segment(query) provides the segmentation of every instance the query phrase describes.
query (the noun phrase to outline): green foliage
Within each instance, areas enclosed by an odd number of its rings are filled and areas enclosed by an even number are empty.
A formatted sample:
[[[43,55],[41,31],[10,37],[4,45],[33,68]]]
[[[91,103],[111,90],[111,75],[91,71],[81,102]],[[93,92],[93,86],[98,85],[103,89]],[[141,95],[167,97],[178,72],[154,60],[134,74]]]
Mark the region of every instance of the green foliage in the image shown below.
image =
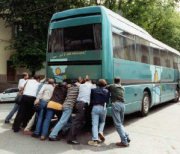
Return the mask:
[[[5,19],[9,25],[18,26],[18,31],[17,35],[13,39],[11,47],[17,51],[12,55],[11,59],[13,62],[14,66],[19,67],[23,66],[30,70],[33,73],[43,67],[43,63],[45,60],[45,56],[47,37],[47,32],[49,21],[53,13],[71,8],[75,8],[94,5],[98,5],[99,2],[112,10],[117,12],[131,21],[142,27],[150,33],[154,37],[180,51],[180,13],[175,11],[175,4],[180,0],[50,0],[1,0],[0,7],[1,17]]]
[[[180,45],[180,43],[178,35],[179,35],[180,31],[179,22],[180,24],[180,12],[176,12],[175,8],[177,0],[145,0],[147,1],[141,0],[133,0],[125,1],[125,0],[122,2],[121,0],[121,7],[123,14],[126,18],[140,26],[150,33],[153,37],[176,49],[180,51],[179,43]]]

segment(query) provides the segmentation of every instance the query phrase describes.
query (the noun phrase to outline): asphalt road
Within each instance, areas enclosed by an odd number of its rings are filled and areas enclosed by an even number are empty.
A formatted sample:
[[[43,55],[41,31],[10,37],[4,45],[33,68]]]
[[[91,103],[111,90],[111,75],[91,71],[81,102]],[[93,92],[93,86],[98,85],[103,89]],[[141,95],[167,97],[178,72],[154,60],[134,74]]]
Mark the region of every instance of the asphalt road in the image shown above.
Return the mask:
[[[12,107],[13,104],[0,104],[0,154],[62,154],[89,154],[93,153],[114,154],[171,154],[180,154],[180,103],[167,103],[154,108],[153,108],[148,116],[143,118],[137,114],[133,114],[126,116],[125,123],[125,127],[131,138],[131,142],[129,148],[122,148],[116,147],[115,143],[119,141],[118,135],[113,126],[111,122],[106,126],[105,130],[106,142],[99,147],[94,147],[87,145],[87,141],[91,139],[91,133],[87,131],[82,133],[78,138],[81,144],[77,146],[71,145],[66,144],[65,138],[58,142],[42,141],[22,134],[22,132],[14,133],[11,129],[11,124],[4,124],[4,119],[7,114]]]

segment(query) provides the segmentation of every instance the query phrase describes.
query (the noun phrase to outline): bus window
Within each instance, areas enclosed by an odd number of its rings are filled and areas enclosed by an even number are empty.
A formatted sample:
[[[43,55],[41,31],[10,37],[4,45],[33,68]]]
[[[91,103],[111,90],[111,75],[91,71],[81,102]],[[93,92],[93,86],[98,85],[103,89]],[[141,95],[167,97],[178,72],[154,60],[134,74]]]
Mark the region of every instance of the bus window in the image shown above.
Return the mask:
[[[114,58],[124,59],[124,52],[123,41],[123,37],[117,34],[113,33],[113,52]]]
[[[65,51],[75,51],[92,50],[97,50],[101,49],[101,28],[99,26],[87,25],[84,25],[80,26],[64,28],[64,41]]]
[[[160,66],[161,64],[160,58],[159,49],[157,48],[153,48],[153,64],[156,65]]]
[[[174,69],[178,69],[178,56],[175,54],[173,54],[173,67]]]
[[[170,52],[168,52],[168,57],[170,64],[170,66],[168,67],[173,68],[173,54]]]
[[[48,43],[48,52],[55,52],[64,51],[63,38],[63,29],[53,29],[55,30],[50,30],[49,34]]]
[[[95,50],[101,50],[102,48],[102,40],[101,24],[92,24],[88,25],[84,25],[71,27],[59,29],[54,29],[50,30],[49,34],[48,45],[48,52],[69,52],[76,51]]]
[[[161,64],[161,65],[165,67],[169,67],[168,54],[166,50],[160,50]]]
[[[148,41],[145,40],[137,37],[136,39],[137,41],[136,47],[137,51],[137,55],[138,54],[140,58],[139,59],[140,62],[149,64],[150,63],[149,60],[149,47],[148,43],[149,45]]]
[[[124,37],[124,47],[125,55],[124,59],[134,61],[136,61],[136,56],[135,45],[135,41],[131,39]]]

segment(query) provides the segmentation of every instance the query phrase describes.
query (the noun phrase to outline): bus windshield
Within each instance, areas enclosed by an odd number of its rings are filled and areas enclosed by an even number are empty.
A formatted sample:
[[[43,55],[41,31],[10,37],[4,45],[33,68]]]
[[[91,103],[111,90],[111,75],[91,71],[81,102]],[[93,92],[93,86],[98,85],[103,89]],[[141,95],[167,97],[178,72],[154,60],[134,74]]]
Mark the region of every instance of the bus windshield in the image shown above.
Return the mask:
[[[101,24],[88,24],[90,25],[85,25],[70,27],[64,28],[52,29],[49,31],[48,48],[48,52],[67,52],[91,50],[101,50],[102,46]]]

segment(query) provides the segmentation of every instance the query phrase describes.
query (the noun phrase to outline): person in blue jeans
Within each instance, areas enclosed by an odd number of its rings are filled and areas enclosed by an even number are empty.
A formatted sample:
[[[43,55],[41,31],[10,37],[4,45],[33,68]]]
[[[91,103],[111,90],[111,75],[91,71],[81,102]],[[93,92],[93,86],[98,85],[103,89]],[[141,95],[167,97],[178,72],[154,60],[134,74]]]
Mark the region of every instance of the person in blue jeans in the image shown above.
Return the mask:
[[[91,90],[91,100],[92,110],[91,114],[92,118],[92,140],[88,141],[88,144],[94,146],[98,146],[100,142],[104,142],[105,140],[105,138],[103,134],[105,123],[106,116],[107,112],[106,105],[108,103],[110,95],[109,96],[109,92],[105,87],[107,83],[106,82],[104,79],[100,79],[98,82],[98,87],[94,89]],[[100,139],[102,141],[99,141],[99,137]]]
[[[38,120],[36,127],[36,129],[32,135],[32,137],[38,137],[39,137],[39,135],[41,140],[45,140],[47,136],[49,131],[49,127],[51,122],[51,120],[58,111],[52,109],[46,108],[45,118],[44,116],[43,118],[44,114],[39,117]],[[67,92],[66,84],[59,83],[57,86],[55,86],[52,96],[50,99],[52,101],[60,103],[63,103],[65,99]],[[46,103],[41,103],[43,105],[41,106],[44,110],[44,104],[46,105]]]
[[[18,111],[19,107],[19,104],[17,104],[16,101],[12,109],[8,115],[7,115],[5,119],[5,123],[9,123],[11,118],[12,118],[14,114]]]
[[[37,109],[37,113],[36,114],[37,120],[36,127],[34,133],[34,137],[39,135],[41,129],[44,116],[44,115],[46,111],[47,102],[49,101],[52,96],[54,89],[54,79],[50,78],[48,79],[48,83],[44,84],[41,88],[34,103]]]
[[[128,147],[129,145],[130,140],[128,134],[127,134],[123,125],[124,119],[125,108],[124,93],[124,89],[121,84],[121,81],[119,77],[118,77],[114,79],[114,84],[112,84],[107,87],[110,91],[111,95],[112,109],[112,116],[114,124],[119,135],[121,140],[121,142],[117,142],[116,144],[117,146]]]
[[[75,84],[77,83],[72,83],[72,84],[68,86],[67,95],[65,100],[63,104],[63,110],[62,115],[60,119],[56,125],[53,129],[49,136],[49,140],[52,141],[56,141],[60,139],[60,138],[56,137],[58,136],[59,131],[61,131],[64,126],[68,123],[68,121],[71,116],[73,109],[75,103],[78,95],[79,89],[79,87]]]

